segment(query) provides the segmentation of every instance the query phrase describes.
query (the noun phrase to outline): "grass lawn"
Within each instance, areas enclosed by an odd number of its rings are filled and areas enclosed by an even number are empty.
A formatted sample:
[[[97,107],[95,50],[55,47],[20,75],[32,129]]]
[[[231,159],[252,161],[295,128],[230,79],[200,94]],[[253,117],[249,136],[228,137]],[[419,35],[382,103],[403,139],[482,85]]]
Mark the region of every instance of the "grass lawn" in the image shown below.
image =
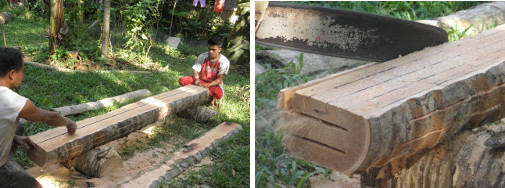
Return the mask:
[[[333,171],[320,167],[296,158],[289,154],[282,142],[282,134],[277,130],[279,115],[279,111],[276,107],[278,93],[281,89],[298,85],[326,75],[306,75],[300,73],[303,64],[302,60],[299,66],[291,63],[284,68],[274,69],[268,64],[265,65],[266,71],[256,76],[255,91],[256,101],[255,106],[256,118],[255,163],[256,167],[255,174],[255,183],[256,187],[310,187],[310,177],[317,174],[327,175]],[[434,18],[447,15],[451,13],[469,8],[483,2],[328,2],[314,1],[312,2],[291,2],[301,4],[328,7],[350,9],[352,10],[395,17],[408,20],[418,20]],[[449,41],[459,40],[467,35],[451,28],[446,28],[449,36]],[[256,52],[266,49],[256,45]],[[330,71],[325,74],[330,74]]]
[[[99,64],[108,69],[120,68],[132,70],[146,70],[139,65],[148,64],[152,67],[163,67],[170,63],[170,68],[165,72],[155,72],[148,74],[141,74],[112,72],[102,73],[96,72],[76,73],[68,73],[53,71],[32,66],[25,66],[25,76],[18,93],[28,98],[38,106],[45,109],[89,102],[111,97],[140,89],[149,89],[154,95],[180,87],[177,79],[182,76],[192,75],[192,66],[198,54],[206,51],[206,44],[204,40],[201,45],[194,45],[184,44],[180,48],[171,50],[164,44],[155,44],[146,57],[145,52],[126,49],[122,49],[121,33],[112,31],[112,56],[118,65],[112,68],[103,66],[111,60],[83,58],[91,63]],[[249,98],[250,94],[249,75],[238,74],[235,70],[231,69],[224,81],[224,89],[226,94],[222,100],[221,107],[214,110],[220,112],[207,123],[197,123],[191,120],[173,116],[169,117],[174,123],[163,126],[157,133],[151,141],[152,146],[168,138],[173,134],[187,134],[188,140],[195,138],[224,121],[235,122],[243,126],[243,130],[238,134],[227,141],[222,143],[210,152],[214,163],[206,166],[202,171],[195,173],[195,177],[202,177],[197,180],[174,180],[178,185],[191,186],[198,184],[205,184],[217,186],[247,187],[249,183],[249,139],[250,105]],[[17,14],[16,18],[5,26],[7,46],[20,46],[26,58],[36,62],[47,61],[48,57],[47,50],[49,40],[46,36],[45,30],[48,25],[48,21],[35,21],[31,13],[24,10],[3,9]],[[110,108],[83,113],[69,118],[76,121],[103,114],[135,101],[131,101],[124,104],[116,104]],[[26,126],[25,135],[32,135],[47,130],[53,127],[40,123],[30,123]],[[72,44],[83,49],[81,52],[93,52],[98,49],[99,42],[97,38],[93,38],[85,44]],[[15,159],[26,168],[33,166],[32,162],[27,159],[23,149],[19,149]],[[55,62],[57,67],[74,62],[66,61]],[[199,128],[198,134],[191,134],[195,126]],[[183,127],[184,129],[172,129],[175,127]],[[66,54],[66,51],[59,54]],[[4,43],[2,38],[0,43]]]

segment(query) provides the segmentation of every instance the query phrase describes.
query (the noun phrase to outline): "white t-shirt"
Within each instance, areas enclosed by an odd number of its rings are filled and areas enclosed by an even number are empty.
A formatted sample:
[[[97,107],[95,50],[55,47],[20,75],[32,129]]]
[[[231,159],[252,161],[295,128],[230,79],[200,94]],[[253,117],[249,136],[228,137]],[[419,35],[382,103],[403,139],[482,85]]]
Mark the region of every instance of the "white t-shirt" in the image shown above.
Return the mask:
[[[8,158],[13,141],[15,133],[17,129],[19,119],[18,116],[22,109],[25,105],[28,100],[25,97],[21,96],[10,89],[4,86],[0,86],[0,166],[4,165],[8,159]]]
[[[219,71],[217,75],[227,75],[230,65],[230,63],[228,59],[222,54],[220,54],[220,56],[218,60],[220,63],[219,67]],[[205,53],[200,54],[195,62],[195,63],[192,68],[196,71],[199,72],[201,71],[202,67],[202,65],[207,57],[208,57],[208,52],[203,52]]]

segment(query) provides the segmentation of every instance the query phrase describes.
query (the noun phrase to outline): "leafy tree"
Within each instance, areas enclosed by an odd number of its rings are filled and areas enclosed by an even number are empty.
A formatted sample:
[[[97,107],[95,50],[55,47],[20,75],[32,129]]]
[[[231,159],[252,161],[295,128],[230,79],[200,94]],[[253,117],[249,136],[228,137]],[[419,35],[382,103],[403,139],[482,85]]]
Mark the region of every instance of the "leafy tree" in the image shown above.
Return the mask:
[[[250,0],[240,0],[238,3],[238,9],[236,14],[240,16],[229,36],[228,41],[228,46],[226,51],[227,55],[231,61],[237,64],[244,65],[248,65],[249,63],[250,47],[249,43],[250,37],[250,21],[249,23],[250,17]]]

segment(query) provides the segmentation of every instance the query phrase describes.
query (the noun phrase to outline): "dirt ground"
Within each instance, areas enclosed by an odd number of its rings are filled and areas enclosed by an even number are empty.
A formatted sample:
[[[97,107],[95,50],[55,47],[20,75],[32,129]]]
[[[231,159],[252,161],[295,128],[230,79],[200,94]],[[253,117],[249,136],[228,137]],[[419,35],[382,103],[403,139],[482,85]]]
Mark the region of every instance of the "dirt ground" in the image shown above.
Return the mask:
[[[167,142],[160,143],[164,147],[151,148],[145,151],[135,153],[132,157],[123,157],[123,168],[116,171],[117,173],[111,174],[105,177],[89,179],[72,168],[68,169],[58,164],[53,165],[43,168],[36,166],[26,170],[27,172],[38,180],[45,188],[50,187],[87,187],[91,186],[98,187],[109,187],[114,184],[126,181],[144,172],[152,169],[158,164],[167,160],[172,156],[175,146]],[[148,143],[151,130],[155,127],[161,125],[164,121],[159,121],[154,124],[150,125],[143,129],[132,133],[127,137],[116,140],[105,145],[106,146],[112,146],[121,156],[121,153],[125,152],[124,148],[129,148]],[[207,156],[201,162],[190,168],[197,170],[202,169],[203,165],[213,163]],[[172,140],[172,143],[177,142]]]
[[[321,174],[316,176],[311,177],[310,179],[312,187],[323,188],[360,188],[360,178],[359,174],[355,174],[351,176],[348,176],[336,171],[335,171],[327,177]]]

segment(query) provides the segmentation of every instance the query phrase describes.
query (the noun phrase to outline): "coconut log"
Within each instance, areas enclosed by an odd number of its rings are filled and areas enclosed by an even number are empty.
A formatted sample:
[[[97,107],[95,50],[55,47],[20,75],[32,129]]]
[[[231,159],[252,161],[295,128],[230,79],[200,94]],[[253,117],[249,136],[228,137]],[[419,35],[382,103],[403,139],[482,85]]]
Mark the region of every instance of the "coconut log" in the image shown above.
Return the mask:
[[[188,85],[177,89],[144,99],[138,102],[127,105],[115,110],[102,115],[76,122],[77,126],[77,132],[73,135],[69,135],[65,127],[58,127],[29,137],[38,146],[33,150],[28,150],[28,158],[41,167],[51,163],[62,162],[72,159],[83,154],[96,147],[125,136],[171,114],[174,114],[191,107],[208,101],[209,97],[208,89],[192,85]]]
[[[479,127],[472,130],[467,130],[454,136],[449,142],[443,142],[431,150],[427,150],[411,156],[406,156],[392,162],[382,168],[370,169],[361,174],[361,185],[364,187],[505,187],[505,124],[502,123],[497,125]]]
[[[281,92],[279,99],[280,108],[286,113],[281,114],[281,126],[285,134],[285,143],[292,154],[311,162],[349,174],[373,167],[380,167],[400,157],[433,147],[438,143],[466,128],[498,120],[505,115],[505,41],[505,24],[491,30],[457,41],[426,49],[386,62],[338,75],[334,75],[330,79],[297,89]]]
[[[122,169],[123,165],[121,158],[114,148],[110,146],[102,146],[94,149],[70,161],[72,167],[77,171],[85,175],[89,178],[102,177],[107,177]]]
[[[114,105],[115,102],[122,103],[131,100],[139,98],[143,98],[148,96],[152,94],[151,93],[150,91],[146,89],[142,89],[135,91],[126,93],[118,96],[107,98],[97,101],[93,102],[89,102],[84,104],[73,105],[55,108],[51,109],[52,110],[58,112],[63,116],[78,114],[89,111],[100,109]]]
[[[4,25],[5,24],[6,24],[11,21],[15,18],[15,14],[14,14],[7,12],[2,12],[0,15],[0,24]]]
[[[188,117],[195,120],[197,122],[205,122],[209,120],[211,118],[218,114],[218,112],[209,108],[210,107],[202,106],[198,106],[196,107],[190,108],[181,112],[176,115],[178,115],[182,117]]]

